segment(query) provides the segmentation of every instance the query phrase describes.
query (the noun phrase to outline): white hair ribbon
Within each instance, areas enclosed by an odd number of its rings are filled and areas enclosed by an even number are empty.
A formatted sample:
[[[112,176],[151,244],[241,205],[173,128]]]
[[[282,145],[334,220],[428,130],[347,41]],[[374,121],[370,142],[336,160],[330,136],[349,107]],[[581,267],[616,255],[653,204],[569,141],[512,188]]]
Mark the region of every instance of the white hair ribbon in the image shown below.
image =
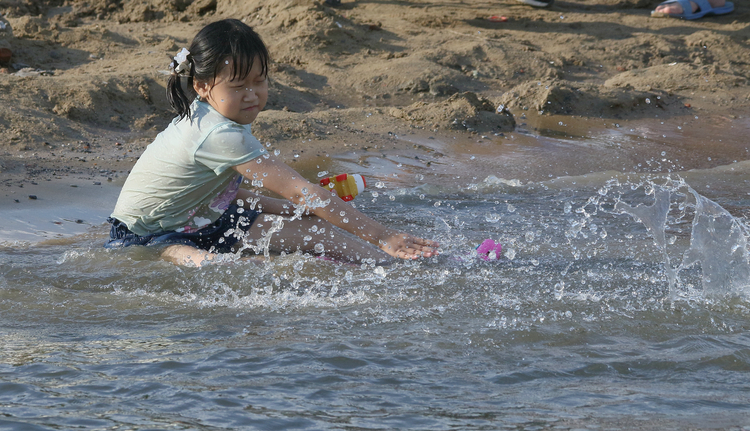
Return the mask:
[[[190,53],[186,48],[182,48],[177,54],[174,58],[174,62],[178,65],[175,67],[173,62],[170,66],[174,68],[174,72],[178,74],[184,71],[190,71],[190,65],[189,61],[187,57]]]

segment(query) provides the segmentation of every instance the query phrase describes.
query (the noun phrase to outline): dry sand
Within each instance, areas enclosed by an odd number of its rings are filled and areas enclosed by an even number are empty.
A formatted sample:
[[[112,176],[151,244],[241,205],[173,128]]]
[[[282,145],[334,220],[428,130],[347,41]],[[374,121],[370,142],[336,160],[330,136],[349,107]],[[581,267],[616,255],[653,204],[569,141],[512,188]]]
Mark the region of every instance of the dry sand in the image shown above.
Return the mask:
[[[272,55],[270,103],[253,126],[257,136],[280,150],[284,159],[314,173],[329,156],[350,150],[398,152],[427,164],[438,155],[431,146],[392,138],[397,134],[467,139],[479,136],[499,141],[523,120],[528,129],[546,127],[561,118],[572,123],[592,118],[619,121],[684,118],[700,115],[704,120],[743,124],[749,110],[748,66],[750,55],[748,20],[750,7],[739,1],[733,14],[693,21],[649,17],[658,1],[632,0],[589,0],[557,1],[551,9],[538,9],[510,0],[486,1],[382,1],[346,0],[336,8],[314,0],[23,0],[0,0],[5,30],[0,30],[0,47],[12,50],[12,58],[0,66],[0,208],[31,204],[22,187],[45,181],[68,183],[71,176],[91,182],[121,181],[146,145],[173,117],[163,92],[168,61],[206,23],[226,17],[237,18],[256,28],[269,46]],[[504,16],[506,21],[492,22],[489,16]]]

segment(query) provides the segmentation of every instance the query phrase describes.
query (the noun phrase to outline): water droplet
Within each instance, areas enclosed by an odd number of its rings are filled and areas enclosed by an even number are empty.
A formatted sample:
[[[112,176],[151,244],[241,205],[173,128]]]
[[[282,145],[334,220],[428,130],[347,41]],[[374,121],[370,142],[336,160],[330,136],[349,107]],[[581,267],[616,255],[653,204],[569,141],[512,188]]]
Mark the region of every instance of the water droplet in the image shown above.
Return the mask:
[[[507,207],[508,212],[510,212],[512,213],[516,211],[516,207],[511,204],[508,204]]]
[[[501,218],[499,214],[494,213],[490,213],[485,216],[485,219],[487,222],[494,223],[498,222],[500,219]]]
[[[317,243],[314,247],[315,252],[318,253],[323,253],[325,250],[325,248],[323,244],[321,243]]]

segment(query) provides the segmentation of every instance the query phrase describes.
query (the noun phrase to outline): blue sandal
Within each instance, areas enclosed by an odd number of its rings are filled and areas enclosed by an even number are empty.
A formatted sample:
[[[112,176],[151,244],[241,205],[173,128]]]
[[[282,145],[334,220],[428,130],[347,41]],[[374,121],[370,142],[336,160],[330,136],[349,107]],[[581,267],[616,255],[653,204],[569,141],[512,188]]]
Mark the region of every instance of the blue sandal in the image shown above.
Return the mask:
[[[699,19],[707,15],[721,15],[729,13],[734,10],[734,4],[727,0],[724,6],[713,8],[707,0],[692,0],[692,1],[698,5],[698,9],[693,13],[692,10],[691,0],[666,0],[658,6],[674,3],[678,3],[682,6],[683,12],[680,14],[668,14],[660,12],[652,12],[652,17],[666,17],[666,16],[691,20]]]

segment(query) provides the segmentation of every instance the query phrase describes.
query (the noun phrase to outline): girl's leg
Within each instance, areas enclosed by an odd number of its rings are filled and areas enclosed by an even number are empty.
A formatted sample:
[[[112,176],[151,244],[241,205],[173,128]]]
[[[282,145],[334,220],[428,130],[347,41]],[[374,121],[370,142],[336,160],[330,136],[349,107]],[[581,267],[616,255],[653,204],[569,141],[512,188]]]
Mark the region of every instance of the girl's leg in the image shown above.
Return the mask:
[[[282,228],[270,235],[269,251],[292,253],[298,250],[318,254],[323,254],[336,260],[348,262],[361,262],[366,259],[371,259],[380,264],[390,262],[394,259],[378,248],[360,240],[336,228],[331,224],[315,216],[307,216],[300,219],[284,220]],[[273,220],[266,220],[266,215],[262,214],[257,217],[248,233],[248,239],[252,245],[257,245],[265,239],[262,232],[267,232],[274,227]]]

